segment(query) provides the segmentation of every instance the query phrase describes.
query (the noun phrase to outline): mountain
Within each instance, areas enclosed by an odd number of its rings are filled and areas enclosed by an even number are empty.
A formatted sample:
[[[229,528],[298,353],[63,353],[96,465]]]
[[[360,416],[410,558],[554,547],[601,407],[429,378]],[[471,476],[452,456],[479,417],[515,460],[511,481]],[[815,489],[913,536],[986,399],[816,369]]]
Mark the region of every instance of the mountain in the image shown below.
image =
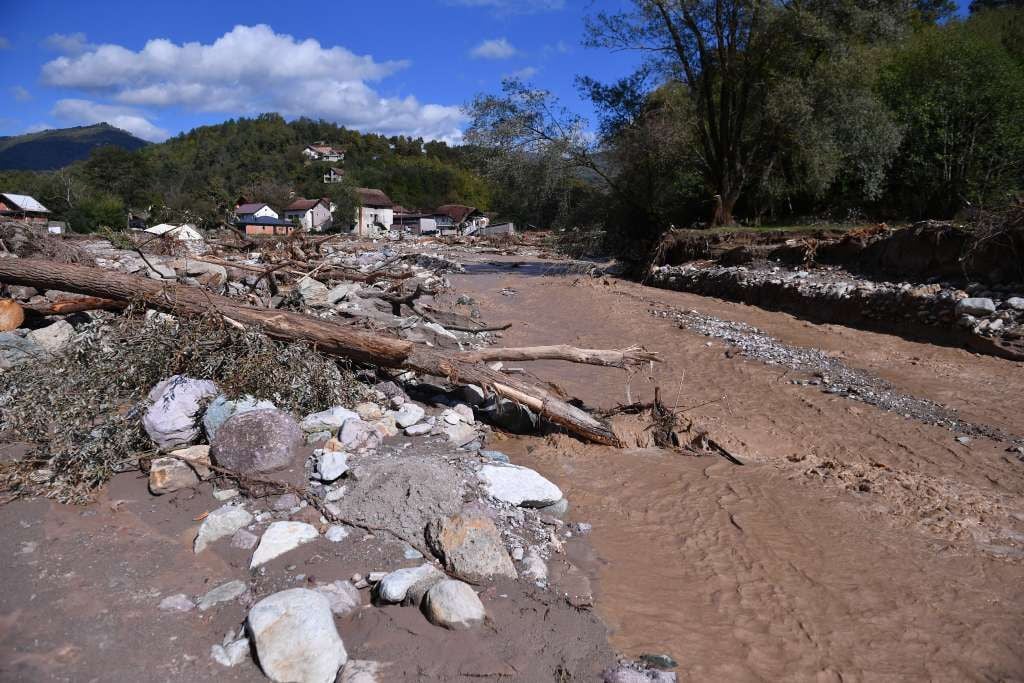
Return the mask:
[[[100,123],[95,125],[49,130],[17,136],[0,137],[0,170],[48,170],[60,168],[88,157],[92,149],[102,146],[115,146],[134,151],[145,146],[149,143],[107,123]]]

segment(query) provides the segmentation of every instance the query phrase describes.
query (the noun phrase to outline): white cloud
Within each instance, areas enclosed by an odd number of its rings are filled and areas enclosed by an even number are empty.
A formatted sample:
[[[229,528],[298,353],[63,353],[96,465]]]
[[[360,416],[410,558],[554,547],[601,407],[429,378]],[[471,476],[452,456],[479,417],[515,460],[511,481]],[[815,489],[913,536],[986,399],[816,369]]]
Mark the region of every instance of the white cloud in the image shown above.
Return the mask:
[[[20,85],[16,85],[9,88],[12,95],[17,102],[25,102],[32,99],[32,94],[27,89]]]
[[[512,72],[506,75],[506,78],[513,78],[521,80],[529,80],[538,73],[539,69],[531,66],[528,66]]]
[[[499,14],[526,14],[557,10],[565,8],[565,0],[447,0],[446,4],[459,6],[487,8]]]
[[[506,59],[511,57],[518,53],[505,37],[495,39],[485,40],[471,50],[470,54],[473,58],[480,59]]]
[[[464,118],[458,106],[422,104],[414,97],[384,98],[366,83],[378,81],[408,66],[406,61],[377,61],[369,55],[357,55],[340,46],[326,47],[314,39],[298,40],[290,35],[278,34],[268,25],[238,26],[209,44],[191,43],[177,44],[165,39],[149,40],[139,52],[111,44],[95,46],[76,56],[64,55],[42,66],[43,83],[66,88],[76,88],[128,107],[182,107],[190,110],[247,114],[275,111],[289,117],[299,116],[322,117],[355,128],[390,134],[409,134],[448,140],[459,139]]]
[[[143,139],[157,142],[165,140],[169,135],[167,131],[153,124],[141,113],[133,108],[104,104],[82,99],[62,99],[57,101],[51,113],[69,125],[85,125],[104,122],[127,131]]]
[[[76,55],[96,47],[96,46],[88,42],[85,34],[80,32],[70,34],[62,34],[58,33],[52,34],[45,39],[43,43],[49,49],[68,55]]]
[[[44,122],[38,122],[27,126],[23,133],[35,133],[40,132],[45,130],[49,130],[55,128],[51,124]]]

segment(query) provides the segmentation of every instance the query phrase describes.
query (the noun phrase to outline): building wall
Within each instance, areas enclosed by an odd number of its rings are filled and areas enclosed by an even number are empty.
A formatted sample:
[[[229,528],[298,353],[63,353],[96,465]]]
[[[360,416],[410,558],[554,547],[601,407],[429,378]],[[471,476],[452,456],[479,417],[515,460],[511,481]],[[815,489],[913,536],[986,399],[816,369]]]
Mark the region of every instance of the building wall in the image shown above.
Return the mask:
[[[364,236],[372,236],[384,231],[389,230],[394,222],[394,212],[392,208],[365,207],[358,207],[357,211],[356,226],[356,234]],[[384,226],[383,229],[377,226],[378,223]]]
[[[293,229],[288,226],[258,225],[260,224],[249,224],[245,226],[245,233],[249,236],[264,236],[283,235],[287,235],[291,233]]]

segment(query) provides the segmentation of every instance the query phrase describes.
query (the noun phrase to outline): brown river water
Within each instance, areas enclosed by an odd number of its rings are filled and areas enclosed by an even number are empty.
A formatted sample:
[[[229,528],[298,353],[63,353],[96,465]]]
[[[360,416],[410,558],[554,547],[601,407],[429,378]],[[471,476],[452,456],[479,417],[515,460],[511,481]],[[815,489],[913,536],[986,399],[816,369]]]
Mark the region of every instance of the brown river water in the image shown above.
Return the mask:
[[[618,370],[542,361],[522,365],[593,407],[610,408],[629,399],[650,401],[656,384],[669,404],[694,407],[686,414],[747,464],[738,467],[717,456],[694,457],[652,448],[615,449],[585,445],[564,436],[509,438],[492,445],[557,482],[571,502],[570,518],[591,523],[594,560],[586,566],[596,587],[596,610],[610,628],[613,646],[626,654],[669,653],[678,660],[682,680],[1024,680],[1024,464],[999,442],[981,438],[960,445],[948,431],[791,382],[783,369],[726,353],[728,347],[649,315],[651,302],[752,324],[789,344],[817,347],[883,377],[905,392],[958,409],[962,417],[1024,435],[1024,365],[834,325],[814,325],[783,314],[698,296],[644,288],[636,284],[552,274],[547,266],[535,263],[515,268],[482,265],[452,279],[457,291],[475,297],[488,322],[513,322],[501,344],[567,343],[583,347],[620,348],[639,342],[665,361],[631,377]]]

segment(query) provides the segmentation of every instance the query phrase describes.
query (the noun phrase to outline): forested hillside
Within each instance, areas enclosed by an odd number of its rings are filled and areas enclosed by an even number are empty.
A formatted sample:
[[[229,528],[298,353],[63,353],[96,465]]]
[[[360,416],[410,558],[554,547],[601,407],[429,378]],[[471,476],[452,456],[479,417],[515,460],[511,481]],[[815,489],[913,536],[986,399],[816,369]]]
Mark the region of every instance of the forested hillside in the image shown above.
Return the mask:
[[[105,146],[114,146],[128,150],[140,149],[149,143],[123,130],[104,123],[94,125],[43,131],[15,136],[0,137],[0,170],[48,170],[57,169],[87,158],[93,149]]]

